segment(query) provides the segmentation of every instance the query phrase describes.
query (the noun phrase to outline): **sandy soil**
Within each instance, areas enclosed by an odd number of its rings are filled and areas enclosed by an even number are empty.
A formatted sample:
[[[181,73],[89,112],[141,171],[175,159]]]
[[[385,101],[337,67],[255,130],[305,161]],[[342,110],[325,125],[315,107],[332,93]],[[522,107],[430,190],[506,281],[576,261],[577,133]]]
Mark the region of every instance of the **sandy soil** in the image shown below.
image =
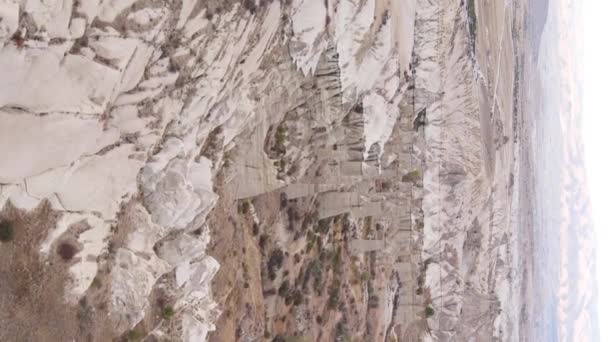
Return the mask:
[[[3,328],[0,332],[0,341],[66,341],[70,340],[85,341],[98,337],[98,341],[112,339],[111,333],[95,330],[101,323],[96,327],[91,323],[92,311],[96,310],[85,299],[76,304],[69,304],[64,294],[65,289],[70,281],[68,267],[78,259],[73,257],[79,248],[69,236],[64,235],[52,249],[47,260],[42,259],[39,252],[40,244],[57,221],[59,214],[50,209],[48,202],[44,202],[33,211],[27,213],[8,204],[0,214],[0,219],[11,223],[15,231],[15,235],[13,241],[1,243],[0,248],[0,315],[0,324]],[[68,246],[73,246],[73,250]]]

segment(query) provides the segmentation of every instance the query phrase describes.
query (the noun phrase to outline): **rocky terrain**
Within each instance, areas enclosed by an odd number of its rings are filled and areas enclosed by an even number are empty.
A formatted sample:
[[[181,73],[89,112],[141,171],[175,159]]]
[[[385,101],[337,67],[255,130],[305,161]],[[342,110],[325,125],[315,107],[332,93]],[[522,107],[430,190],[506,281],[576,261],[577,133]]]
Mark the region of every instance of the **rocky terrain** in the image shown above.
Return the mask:
[[[522,100],[527,2],[520,1],[426,0],[7,0],[0,4],[0,201],[0,265],[1,341],[519,341],[526,307],[523,302],[526,264],[520,254],[526,250],[521,213],[526,211],[524,150],[527,136]]]

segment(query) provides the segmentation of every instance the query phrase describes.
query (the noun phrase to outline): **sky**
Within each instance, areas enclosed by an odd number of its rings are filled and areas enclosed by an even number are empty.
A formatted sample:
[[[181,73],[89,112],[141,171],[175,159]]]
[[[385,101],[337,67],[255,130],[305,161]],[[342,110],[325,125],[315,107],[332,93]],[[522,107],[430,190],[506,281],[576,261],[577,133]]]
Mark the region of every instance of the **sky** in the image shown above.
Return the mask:
[[[608,341],[608,100],[608,45],[608,0],[585,0],[583,5],[584,25],[584,84],[583,107],[584,112],[583,121],[583,134],[585,154],[585,161],[591,198],[592,214],[596,233],[597,281],[599,301],[598,310],[601,341]]]

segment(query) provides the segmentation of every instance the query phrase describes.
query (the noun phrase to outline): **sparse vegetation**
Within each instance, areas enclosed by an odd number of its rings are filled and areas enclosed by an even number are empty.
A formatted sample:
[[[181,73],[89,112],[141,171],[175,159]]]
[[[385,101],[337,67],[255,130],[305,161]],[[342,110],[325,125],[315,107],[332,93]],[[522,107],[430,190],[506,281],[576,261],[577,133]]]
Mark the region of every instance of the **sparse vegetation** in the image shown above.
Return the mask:
[[[172,318],[175,314],[175,313],[174,309],[170,306],[165,306],[162,310],[161,315],[163,319],[168,320]]]
[[[57,252],[61,258],[65,261],[69,261],[70,260],[74,257],[77,252],[77,248],[73,245],[67,242],[61,242],[58,247]]]
[[[20,30],[17,30],[13,35],[11,38],[11,40],[19,49],[23,48],[25,44],[25,40]]]
[[[284,256],[283,252],[279,249],[274,249],[271,253],[271,254],[268,260],[267,265],[268,274],[270,279],[273,280],[276,278],[276,271],[282,267]]]
[[[339,341],[351,341],[351,339],[349,335],[348,326],[347,322],[345,317],[341,317],[343,318],[337,323],[335,328],[336,332],[336,340]]]
[[[240,214],[245,215],[250,212],[250,204],[249,200],[245,200],[239,203],[239,210]]]
[[[286,341],[285,337],[284,337],[280,335],[276,335],[273,339],[272,342],[286,342]]]
[[[419,170],[414,170],[403,176],[402,181],[404,182],[408,182],[413,183],[417,182],[421,180],[421,174]]]
[[[420,274],[417,278],[417,283],[419,287],[423,287],[425,283],[425,276],[422,274]]]
[[[307,231],[306,235],[307,245],[307,252],[310,251],[316,242],[317,236],[311,231]]]
[[[127,339],[129,342],[133,341],[133,342],[142,340],[143,336],[143,334],[138,331],[134,330],[130,330],[127,335]]]
[[[284,124],[280,124],[282,125],[279,125],[275,133],[275,150],[281,154],[284,154],[286,151],[285,145],[287,138],[287,132],[288,132],[287,128]]]
[[[415,131],[418,131],[420,127],[425,126],[426,124],[426,108],[422,108],[416,115],[416,117],[413,123],[413,127]]]
[[[283,173],[285,171],[286,163],[284,159],[282,157],[281,159],[274,161],[273,164],[276,168],[277,167],[279,173]]]
[[[291,289],[285,298],[285,302],[288,306],[289,305],[293,304],[295,306],[299,305],[303,303],[304,299],[302,292],[298,289]]]
[[[91,285],[95,288],[101,288],[102,286],[102,282],[98,275],[93,280]]]
[[[369,253],[369,268],[371,276],[371,277],[373,280],[376,276],[376,251],[373,251]]]
[[[14,228],[11,222],[7,221],[0,221],[0,241],[5,242],[9,242],[13,240],[14,238]]]
[[[263,297],[265,298],[269,296],[273,296],[277,294],[277,292],[275,288],[269,288],[271,289],[264,290],[263,293]]]
[[[269,238],[268,234],[264,233],[262,233],[258,241],[258,244],[260,248],[262,251],[265,250],[267,243],[269,239]]]
[[[319,220],[317,226],[315,227],[315,231],[320,234],[324,234],[323,235],[328,233],[332,222],[332,218],[327,218]]]
[[[255,14],[257,10],[256,6],[256,2],[253,0],[244,0],[242,3],[243,6],[249,13],[254,14]]]
[[[340,285],[338,281],[334,279],[334,282],[331,287],[329,291],[329,296],[328,305],[330,309],[335,309],[339,306],[340,300]]]
[[[376,295],[371,295],[369,299],[368,304],[370,308],[378,308],[379,306],[380,301],[378,296]]]
[[[371,216],[367,216],[364,220],[363,231],[363,237],[366,238],[372,238],[372,218]]]
[[[339,247],[334,251],[332,253],[332,269],[334,273],[334,275],[337,275],[341,273],[342,260],[341,257],[341,248]]]
[[[425,272],[427,271],[428,267],[432,262],[433,261],[429,258],[427,258],[424,262],[423,267],[423,271]]]
[[[425,309],[425,313],[426,317],[430,317],[434,315],[435,314],[435,310],[430,306],[427,306]]]
[[[301,287],[306,288],[310,279],[312,278],[314,287],[317,292],[320,292],[322,288],[323,270],[321,261],[317,260],[313,260],[313,261],[309,263],[301,279]]]
[[[286,297],[288,294],[290,289],[289,282],[288,280],[284,280],[279,288],[278,292],[279,296],[284,297]]]

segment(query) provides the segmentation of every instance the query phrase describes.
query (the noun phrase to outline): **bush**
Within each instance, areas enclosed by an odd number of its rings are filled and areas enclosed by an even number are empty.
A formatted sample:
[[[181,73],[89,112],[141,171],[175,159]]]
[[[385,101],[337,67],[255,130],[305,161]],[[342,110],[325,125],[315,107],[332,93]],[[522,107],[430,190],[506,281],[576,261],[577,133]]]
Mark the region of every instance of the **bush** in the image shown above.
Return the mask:
[[[1,221],[0,224],[0,241],[4,242],[8,242],[14,239],[14,229],[12,224],[8,221]]]
[[[275,133],[275,148],[279,153],[284,154],[286,151],[285,145],[287,138],[287,134],[288,130],[286,126],[284,124],[280,124]]]
[[[317,226],[315,227],[315,231],[318,233],[323,234],[323,235],[328,233],[330,229],[332,221],[332,218],[327,218],[319,220]]]
[[[142,340],[143,337],[141,333],[135,330],[130,330],[127,335],[128,342],[129,341],[138,341]]]
[[[301,336],[287,336],[284,341],[287,342],[308,342],[309,340],[308,338]]]
[[[250,203],[248,200],[244,200],[244,201],[240,203],[239,207],[239,211],[242,215],[246,215],[249,212],[250,208]]]
[[[273,296],[277,294],[277,290],[274,288],[269,288],[271,289],[264,290],[263,293],[263,297],[265,298],[269,296]]]
[[[267,243],[269,239],[269,235],[265,233],[262,233],[260,237],[259,236],[259,240],[258,244],[261,250],[263,251],[266,247]]]
[[[76,247],[71,244],[67,242],[62,242],[58,247],[57,252],[64,261],[66,261],[70,260],[74,257],[77,252],[77,251]]]
[[[174,309],[170,306],[167,306],[162,309],[162,315],[163,319],[169,320],[170,319],[175,315],[175,313]]]
[[[298,289],[293,289],[289,290],[284,299],[285,299],[285,304],[288,305],[292,305],[292,304],[296,306],[302,304],[304,300],[304,298],[302,292]]]
[[[302,288],[305,288],[311,278],[314,280],[314,288],[320,291],[322,282],[323,274],[323,268],[321,262],[318,260],[314,260],[309,263],[305,271],[302,281]]]
[[[416,170],[414,170],[410,172],[402,177],[402,181],[404,182],[415,183],[421,180],[422,179],[422,175],[420,171]]]
[[[369,299],[369,300],[368,304],[370,308],[378,308],[380,304],[380,300],[378,296],[376,295],[372,295]]]
[[[92,286],[96,288],[101,288],[102,286],[102,282],[101,280],[97,275],[93,280],[91,284]]]
[[[267,268],[269,276],[271,280],[274,280],[276,276],[276,270],[281,268],[283,263],[284,256],[282,251],[279,249],[274,249],[271,254],[269,259],[267,263]]]
[[[342,263],[341,258],[341,249],[339,246],[334,252],[333,250],[332,261],[332,269],[335,275],[336,274],[340,274],[341,272],[341,267]]]
[[[434,315],[435,314],[435,310],[430,306],[427,306],[425,309],[425,313],[426,317],[430,317]]]
[[[288,294],[290,289],[289,282],[288,280],[284,280],[279,288],[278,292],[279,296],[283,297],[285,298]]]
[[[420,274],[417,278],[417,283],[419,287],[423,287],[425,284],[425,278],[424,274]]]
[[[340,300],[340,288],[339,283],[335,282],[330,289],[329,298],[328,304],[330,309],[335,309],[338,307]]]

